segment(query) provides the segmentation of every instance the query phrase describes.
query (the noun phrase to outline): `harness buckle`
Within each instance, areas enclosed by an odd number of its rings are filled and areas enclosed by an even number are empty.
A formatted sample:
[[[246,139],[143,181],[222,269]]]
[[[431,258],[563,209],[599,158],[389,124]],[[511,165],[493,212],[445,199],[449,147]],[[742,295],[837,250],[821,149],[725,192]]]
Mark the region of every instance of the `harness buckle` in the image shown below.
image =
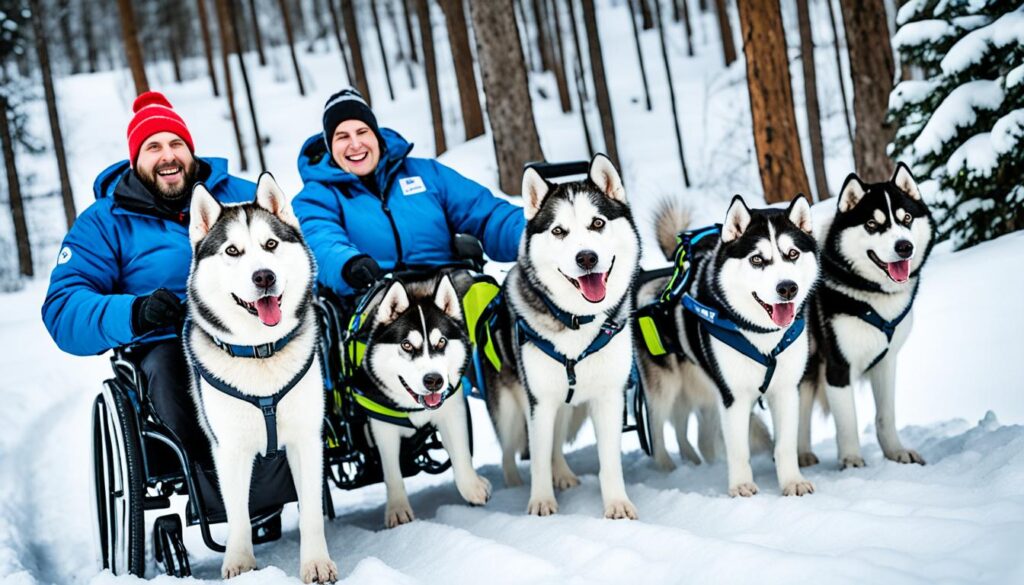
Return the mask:
[[[259,407],[265,417],[274,416],[276,415],[276,405],[271,398],[260,398],[259,401]]]
[[[274,352],[272,343],[260,344],[262,345],[253,346],[254,350],[255,357],[263,359],[268,358],[272,356]]]
[[[576,374],[575,370],[576,360],[566,358],[565,362],[565,366],[569,385],[572,387],[576,385]]]

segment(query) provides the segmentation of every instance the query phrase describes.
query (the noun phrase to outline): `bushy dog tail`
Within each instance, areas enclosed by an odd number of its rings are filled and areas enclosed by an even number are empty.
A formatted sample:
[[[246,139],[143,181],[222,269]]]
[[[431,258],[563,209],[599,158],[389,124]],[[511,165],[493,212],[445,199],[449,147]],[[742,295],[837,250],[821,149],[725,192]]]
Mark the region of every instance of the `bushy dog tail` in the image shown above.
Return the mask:
[[[654,216],[654,224],[656,237],[659,247],[668,261],[673,259],[677,243],[676,238],[677,234],[689,228],[691,217],[690,210],[675,198],[665,197],[657,205]]]

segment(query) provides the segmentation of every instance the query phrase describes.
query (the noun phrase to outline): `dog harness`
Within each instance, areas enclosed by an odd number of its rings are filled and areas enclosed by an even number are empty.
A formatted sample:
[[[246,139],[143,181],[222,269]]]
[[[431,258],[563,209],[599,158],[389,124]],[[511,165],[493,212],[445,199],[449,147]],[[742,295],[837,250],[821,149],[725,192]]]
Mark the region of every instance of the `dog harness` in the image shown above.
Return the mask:
[[[886,336],[887,346],[870,364],[865,371],[870,370],[886,356],[895,331],[900,324],[909,314],[913,306],[913,300],[916,296],[916,289],[908,306],[897,316],[891,320],[884,320],[871,305],[865,302],[851,297],[837,290],[824,286],[822,286],[818,294],[822,296],[823,300],[830,301],[842,307],[841,312],[855,317],[876,328]]]
[[[277,432],[276,409],[278,404],[298,383],[309,371],[317,352],[311,352],[302,368],[277,392],[269,396],[254,396],[241,391],[215,376],[197,359],[189,341],[192,327],[191,319],[186,319],[183,331],[183,345],[192,367],[194,376],[203,379],[220,392],[251,404],[260,410],[264,418],[267,436],[266,459],[273,459],[280,451],[277,444]],[[279,341],[262,346],[228,346],[233,349],[226,349],[223,344],[214,338],[215,343],[233,357],[263,359],[283,349],[296,335],[298,327]],[[272,351],[266,355],[255,352],[256,347],[272,346]],[[253,355],[237,355],[232,352],[240,349],[254,349]]]
[[[405,408],[392,404],[385,404],[371,397],[365,392],[354,385],[350,385],[350,392],[356,404],[360,406],[369,417],[385,422],[411,429],[416,429],[409,418],[410,413],[426,411],[426,408]],[[458,392],[462,384],[455,386],[449,385],[442,395],[438,408],[451,396]]]
[[[577,381],[575,369],[576,364],[604,348],[623,328],[623,324],[617,323],[609,318],[601,325],[597,336],[577,357],[571,358],[559,352],[552,342],[542,336],[531,327],[522,316],[517,316],[514,325],[515,342],[520,346],[530,343],[554,360],[564,365],[569,386],[565,402],[567,404],[571,403]],[[596,315],[586,316],[574,315],[560,309],[542,293],[531,285],[529,286],[544,303],[553,317],[570,329],[578,330],[581,324],[588,324],[596,320]],[[614,308],[605,314],[612,315],[618,312],[627,297],[624,296]]]
[[[212,342],[233,357],[258,358],[267,358],[282,350],[296,335],[300,327],[300,324],[283,337],[274,342],[254,346],[230,344],[225,342],[214,336],[210,335]]]

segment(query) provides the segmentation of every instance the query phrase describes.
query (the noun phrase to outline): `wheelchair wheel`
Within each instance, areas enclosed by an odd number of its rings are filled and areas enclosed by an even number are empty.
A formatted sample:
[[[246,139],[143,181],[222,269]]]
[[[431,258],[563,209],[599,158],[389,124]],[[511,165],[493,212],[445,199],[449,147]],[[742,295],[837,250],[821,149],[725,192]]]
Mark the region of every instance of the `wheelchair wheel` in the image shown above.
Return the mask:
[[[131,574],[142,577],[145,569],[144,490],[141,437],[137,427],[137,415],[128,397],[114,381],[108,380],[94,402],[92,422],[93,444],[93,480],[95,492],[96,523],[102,567],[117,575]]]

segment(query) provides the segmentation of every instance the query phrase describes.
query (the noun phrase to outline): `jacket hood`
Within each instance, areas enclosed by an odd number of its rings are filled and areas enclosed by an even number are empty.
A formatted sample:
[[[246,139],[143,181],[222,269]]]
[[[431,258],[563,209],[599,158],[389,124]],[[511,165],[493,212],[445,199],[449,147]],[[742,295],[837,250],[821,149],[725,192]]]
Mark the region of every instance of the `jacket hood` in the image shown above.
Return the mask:
[[[307,139],[301,149],[298,159],[298,170],[304,183],[314,182],[340,186],[360,183],[359,177],[340,168],[333,160],[327,150],[322,133],[318,133]],[[396,132],[388,128],[380,128],[380,133],[384,140],[384,146],[381,158],[375,171],[375,176],[378,185],[386,185],[412,150],[413,145]]]
[[[97,199],[112,198],[118,207],[134,212],[180,220],[182,213],[186,211],[190,203],[190,193],[177,202],[165,201],[153,194],[126,161],[122,161],[109,167],[101,173],[94,183],[94,194]],[[219,183],[227,179],[227,160],[219,158],[197,158],[198,169],[197,180],[212,189]]]

